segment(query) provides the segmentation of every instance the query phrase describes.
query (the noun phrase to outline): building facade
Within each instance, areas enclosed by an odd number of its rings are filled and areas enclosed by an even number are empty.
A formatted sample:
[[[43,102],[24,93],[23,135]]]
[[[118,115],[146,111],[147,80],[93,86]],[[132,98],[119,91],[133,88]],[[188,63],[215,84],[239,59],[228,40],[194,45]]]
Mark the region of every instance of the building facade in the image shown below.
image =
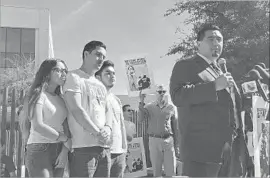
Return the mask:
[[[38,68],[42,61],[49,57],[54,57],[53,45],[51,27],[50,18],[50,14],[48,9],[37,8],[21,7],[17,7],[5,5],[1,5],[0,8],[0,105],[2,102],[2,90],[7,79],[12,81],[14,77],[21,75],[15,67],[21,66],[30,60],[34,62],[30,64],[36,65],[34,67]],[[6,75],[11,73],[13,76]]]
[[[54,57],[52,36],[51,33],[50,14],[48,9],[42,9],[21,7],[7,6],[1,6],[0,11],[0,72],[8,68],[14,68],[14,63],[18,64],[22,63],[24,59],[31,59],[35,60],[35,65],[38,66],[44,60],[49,57]]]

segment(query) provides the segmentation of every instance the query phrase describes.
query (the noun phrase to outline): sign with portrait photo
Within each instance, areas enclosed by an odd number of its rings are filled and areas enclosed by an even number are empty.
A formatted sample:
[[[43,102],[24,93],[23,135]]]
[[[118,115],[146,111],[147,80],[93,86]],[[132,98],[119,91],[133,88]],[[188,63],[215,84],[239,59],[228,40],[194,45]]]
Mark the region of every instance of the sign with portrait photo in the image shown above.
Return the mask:
[[[146,59],[144,57],[142,58],[138,58],[126,60],[124,60],[125,66],[125,71],[127,79],[127,84],[128,92],[129,96],[133,97],[139,95],[139,91],[142,90],[144,94],[145,93],[149,94],[153,92],[154,88],[154,82],[153,77],[147,65]]]
[[[128,178],[146,176],[147,174],[147,167],[146,162],[145,151],[142,137],[137,137],[139,138],[133,138],[133,140],[132,141],[128,143],[128,150],[126,156],[126,167],[124,177]]]

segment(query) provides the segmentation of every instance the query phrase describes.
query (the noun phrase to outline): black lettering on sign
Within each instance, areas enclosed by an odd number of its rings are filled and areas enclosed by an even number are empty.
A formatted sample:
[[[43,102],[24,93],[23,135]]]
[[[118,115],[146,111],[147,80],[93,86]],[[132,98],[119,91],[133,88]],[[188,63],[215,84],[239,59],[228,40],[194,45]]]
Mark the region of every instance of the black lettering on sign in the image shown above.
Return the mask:
[[[132,143],[134,144],[130,143],[128,145],[128,149],[133,149],[140,148],[140,143]]]

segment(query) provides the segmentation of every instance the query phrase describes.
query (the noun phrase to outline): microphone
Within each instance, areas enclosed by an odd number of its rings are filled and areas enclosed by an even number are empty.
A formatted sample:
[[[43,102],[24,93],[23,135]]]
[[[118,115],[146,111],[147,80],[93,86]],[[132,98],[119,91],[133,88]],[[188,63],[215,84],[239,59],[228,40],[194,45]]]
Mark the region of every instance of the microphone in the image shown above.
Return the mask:
[[[226,60],[224,58],[220,58],[218,61],[218,64],[221,69],[223,73],[227,73],[228,72],[226,64]]]
[[[263,98],[265,101],[269,101],[269,100],[263,88],[262,89],[262,84],[260,80],[262,79],[262,78],[259,72],[257,71],[259,70],[253,69],[249,72],[249,74],[250,78],[254,80],[255,80],[257,86],[258,92]]]
[[[237,111],[237,107],[236,98],[235,92],[234,90],[238,91],[238,89],[236,85],[235,81],[232,82],[234,82],[234,86],[232,86],[228,87],[231,97],[233,105],[232,103],[232,105],[235,118],[234,117],[235,121],[236,128],[239,128],[240,127],[241,119],[239,119],[238,115],[236,111]],[[221,69],[223,73],[227,73],[228,72],[226,64],[226,60],[224,58],[220,58],[218,61],[218,64]]]
[[[254,69],[250,70],[248,73],[249,79],[254,80],[261,80],[262,78],[258,70]]]
[[[255,69],[257,70],[262,78],[262,82],[268,85],[269,85],[269,83],[270,77],[268,72],[266,72],[266,70],[259,65],[255,65],[254,68]]]
[[[256,65],[258,65],[262,67],[264,69],[266,69],[266,65],[262,62],[261,62]]]
[[[226,64],[226,59],[222,58],[221,57],[218,61],[218,64],[220,68],[223,73],[227,73],[228,72]],[[234,89],[234,87],[229,87],[230,92],[233,93],[235,92],[233,91]],[[235,81],[233,81],[234,83],[235,88],[236,86],[236,91],[237,89],[237,87]]]

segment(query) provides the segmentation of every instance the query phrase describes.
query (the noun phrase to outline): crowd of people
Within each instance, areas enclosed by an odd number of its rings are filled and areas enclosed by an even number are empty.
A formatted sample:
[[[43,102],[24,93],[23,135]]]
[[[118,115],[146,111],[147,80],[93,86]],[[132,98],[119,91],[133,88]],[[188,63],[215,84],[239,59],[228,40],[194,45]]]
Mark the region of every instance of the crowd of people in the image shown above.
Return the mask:
[[[25,163],[30,177],[63,177],[65,166],[69,164],[69,177],[124,177],[124,173],[139,169],[142,160],[128,161],[127,145],[132,139],[136,133],[135,123],[131,122],[132,116],[132,110],[130,104],[122,105],[121,100],[111,91],[116,82],[115,67],[113,62],[106,59],[106,45],[99,41],[91,41],[85,45],[82,54],[82,66],[78,69],[69,72],[65,61],[57,59],[46,59],[41,65],[30,88],[25,97],[23,107],[20,116],[20,123],[26,148]],[[219,27],[212,25],[206,25],[197,33],[198,51],[192,58],[177,61],[173,69],[170,81],[170,93],[162,85],[158,85],[156,90],[157,100],[145,104],[145,95],[141,91],[139,95],[138,122],[148,121],[149,148],[154,177],[159,177],[163,175],[163,166],[165,176],[176,176],[176,156],[182,163],[182,176],[198,177],[237,176],[245,175],[245,161],[248,156],[244,142],[243,125],[240,113],[242,108],[239,90],[231,74],[225,70],[218,61],[222,53],[223,47],[223,36]],[[14,176],[15,167],[11,163],[7,163],[5,176]],[[9,158],[3,157],[2,161],[10,162]],[[173,103],[168,103],[168,92]]]

